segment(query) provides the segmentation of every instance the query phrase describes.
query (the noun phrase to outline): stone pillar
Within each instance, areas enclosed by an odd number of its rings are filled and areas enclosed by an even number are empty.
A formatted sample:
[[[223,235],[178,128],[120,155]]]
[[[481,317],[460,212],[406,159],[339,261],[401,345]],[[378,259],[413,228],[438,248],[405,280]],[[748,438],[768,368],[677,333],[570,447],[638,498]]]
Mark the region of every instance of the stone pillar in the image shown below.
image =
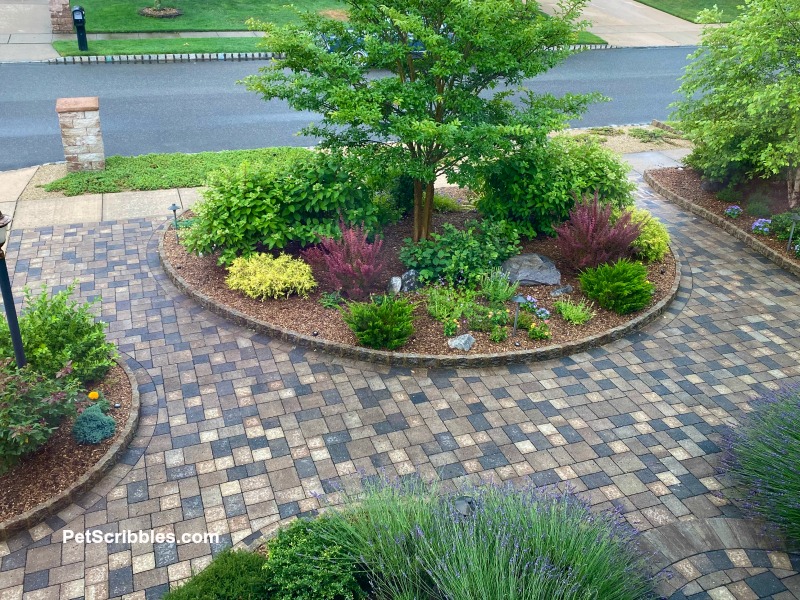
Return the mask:
[[[99,97],[81,97],[79,98],[59,98],[56,103],[56,111],[58,115],[68,172],[103,170],[105,166],[104,148],[100,126],[99,109]]]
[[[52,33],[73,33],[73,25],[69,0],[49,0],[49,5],[51,20]]]

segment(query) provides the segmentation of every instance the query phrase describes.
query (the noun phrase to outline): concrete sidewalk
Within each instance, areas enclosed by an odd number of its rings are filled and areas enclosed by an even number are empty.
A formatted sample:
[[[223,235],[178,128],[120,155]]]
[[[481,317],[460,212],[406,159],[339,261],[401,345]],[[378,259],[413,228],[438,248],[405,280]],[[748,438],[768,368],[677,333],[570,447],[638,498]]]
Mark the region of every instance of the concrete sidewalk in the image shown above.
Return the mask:
[[[33,167],[0,173],[0,212],[13,216],[12,229],[28,229],[51,225],[82,224],[142,217],[162,216],[167,219],[171,214],[168,207],[174,203],[184,209],[191,207],[200,197],[200,188],[183,188],[149,191],[91,194],[71,197],[29,200],[20,198],[39,167]],[[622,157],[630,164],[633,171],[640,174],[647,169],[660,167],[679,166],[682,158],[688,153],[688,149],[675,148],[664,150],[626,154]]]

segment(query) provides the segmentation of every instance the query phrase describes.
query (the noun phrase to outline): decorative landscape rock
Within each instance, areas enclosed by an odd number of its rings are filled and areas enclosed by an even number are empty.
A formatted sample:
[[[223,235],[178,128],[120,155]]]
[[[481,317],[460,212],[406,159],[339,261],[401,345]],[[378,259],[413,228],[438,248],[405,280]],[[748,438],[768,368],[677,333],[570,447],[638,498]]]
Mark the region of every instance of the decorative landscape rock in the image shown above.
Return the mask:
[[[387,288],[387,293],[392,294],[397,294],[402,290],[403,286],[403,282],[401,278],[402,277],[394,276],[389,281]]]
[[[475,342],[475,338],[469,334],[465,334],[452,338],[448,340],[448,345],[451,349],[455,349],[459,350],[468,351],[472,348]]]
[[[508,274],[510,282],[518,282],[522,285],[560,285],[561,281],[561,275],[552,260],[545,256],[533,253],[519,255],[506,260],[501,266],[502,270]]]
[[[402,291],[407,292],[416,291],[420,286],[419,278],[419,274],[416,270],[412,269],[402,274],[401,278],[402,284]]]
[[[568,285],[558,288],[550,292],[550,297],[558,297],[564,294],[568,294],[573,292],[574,288],[568,284]]]

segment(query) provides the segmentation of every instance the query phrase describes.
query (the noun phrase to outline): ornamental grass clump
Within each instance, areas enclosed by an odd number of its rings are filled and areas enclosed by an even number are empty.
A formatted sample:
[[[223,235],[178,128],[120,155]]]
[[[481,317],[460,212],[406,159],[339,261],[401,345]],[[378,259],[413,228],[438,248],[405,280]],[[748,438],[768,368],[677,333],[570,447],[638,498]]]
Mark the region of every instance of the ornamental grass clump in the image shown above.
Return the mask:
[[[800,540],[800,472],[797,467],[800,462],[800,387],[796,386],[766,395],[753,402],[754,410],[743,418],[741,425],[730,433],[727,440],[728,450],[723,461],[726,470],[738,482],[740,494],[734,491],[742,500],[745,508],[779,525],[793,540]]]
[[[343,548],[350,560],[363,566],[377,598],[446,598],[454,600],[577,600],[587,598],[610,600],[637,600],[651,597],[652,589],[646,558],[637,551],[634,532],[617,513],[605,512],[593,514],[585,503],[568,491],[527,487],[518,490],[509,485],[469,487],[449,494],[413,478],[400,481],[365,480],[362,495],[345,495],[345,508],[326,513],[324,537]]]

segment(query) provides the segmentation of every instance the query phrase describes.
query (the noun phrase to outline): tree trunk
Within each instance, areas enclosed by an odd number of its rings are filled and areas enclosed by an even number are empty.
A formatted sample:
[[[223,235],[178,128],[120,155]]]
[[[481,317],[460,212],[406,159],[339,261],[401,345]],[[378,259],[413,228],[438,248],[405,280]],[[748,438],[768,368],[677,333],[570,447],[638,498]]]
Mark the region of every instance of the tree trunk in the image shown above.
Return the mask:
[[[414,214],[413,237],[414,242],[429,238],[432,228],[433,199],[434,195],[434,181],[426,182],[414,180]]]
[[[423,194],[423,182],[415,179],[413,183],[414,187],[414,198],[413,221],[413,233],[412,238],[415,243],[423,239],[421,226],[422,220],[424,199]]]
[[[423,217],[423,239],[428,239],[432,229],[432,218],[434,199],[434,182],[431,181],[426,183],[424,208]]]
[[[791,209],[795,208],[800,200],[800,167],[790,167],[787,177],[787,188],[789,208]]]

